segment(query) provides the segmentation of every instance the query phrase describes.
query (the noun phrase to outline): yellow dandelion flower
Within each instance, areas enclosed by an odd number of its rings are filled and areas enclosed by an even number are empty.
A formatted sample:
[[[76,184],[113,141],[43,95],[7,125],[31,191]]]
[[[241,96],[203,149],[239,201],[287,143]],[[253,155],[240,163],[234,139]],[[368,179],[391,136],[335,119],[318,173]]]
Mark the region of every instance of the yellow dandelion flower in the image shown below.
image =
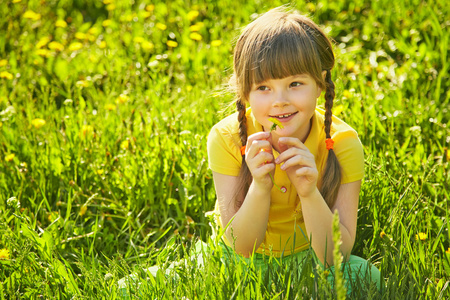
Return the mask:
[[[147,50],[152,50],[154,48],[154,44],[148,41],[144,41],[141,45],[143,49],[149,51]]]
[[[12,3],[20,3],[22,1],[20,0],[13,0]]]
[[[120,148],[125,150],[129,148],[129,142],[130,141],[126,140],[122,142],[121,141]]]
[[[68,50],[72,52],[75,51],[80,50],[83,46],[83,44],[78,42],[73,42],[75,43],[70,44]]]
[[[5,156],[5,161],[9,162],[13,160],[15,156],[15,155],[16,154],[12,153]]]
[[[47,49],[38,49],[36,52],[37,55],[45,57],[49,57],[51,56],[51,52]]]
[[[346,66],[349,71],[353,71],[355,67],[356,63],[354,61],[351,61],[347,62]]]
[[[95,27],[93,27],[89,29],[88,32],[90,34],[95,36],[99,34],[100,31],[99,28]]]
[[[82,216],[84,216],[86,214],[87,210],[87,205],[85,204],[83,204],[80,209],[79,215]]]
[[[93,133],[93,126],[89,125],[83,125],[81,129],[81,132],[83,136],[85,136],[91,133],[92,131]]]
[[[103,21],[102,24],[103,27],[108,27],[112,24],[112,20],[108,19],[107,19]]]
[[[307,9],[311,12],[315,12],[316,8],[314,3],[309,2],[309,3],[306,4]]]
[[[349,98],[350,98],[352,94],[351,93],[349,90],[344,90],[343,93],[343,97],[348,99]]]
[[[166,42],[167,46],[174,48],[178,46],[178,43],[176,41],[170,40]]]
[[[112,3],[115,1],[111,0],[103,0],[103,4],[107,5]]]
[[[3,60],[0,60],[0,67],[6,66],[8,63],[9,62],[5,59],[1,59]]]
[[[422,232],[419,232],[419,233],[415,235],[415,239],[418,240],[419,240],[423,241],[427,239],[427,234]]]
[[[154,10],[155,6],[152,4],[148,5],[147,5],[145,9],[146,9],[146,11],[152,12]]]
[[[380,232],[380,237],[383,238],[386,236],[386,233],[383,231]]]
[[[37,129],[39,129],[43,127],[46,123],[47,122],[43,119],[37,118],[33,120],[32,119],[31,124]]]
[[[59,51],[63,51],[65,46],[60,43],[55,41],[53,41],[48,44],[48,48],[54,50]]]
[[[3,123],[1,121],[0,124],[0,129],[2,127]]]
[[[156,25],[155,25],[158,29],[162,30],[166,30],[167,28],[168,27],[164,24],[160,23],[156,23]]]
[[[209,68],[208,71],[208,75],[214,75],[212,74],[216,73],[216,69],[214,68]]]
[[[198,17],[199,16],[199,12],[195,10],[192,10],[188,12],[187,17],[190,21],[192,21]]]
[[[215,40],[211,41],[211,46],[216,47],[220,46],[222,43],[222,41],[220,40]]]
[[[120,94],[118,98],[117,99],[117,103],[123,104],[127,102],[129,100],[129,96],[128,96],[125,94]]]
[[[142,37],[137,36],[133,38],[134,43],[141,43],[145,41],[146,40]]]
[[[75,33],[75,38],[81,40],[87,39],[86,38],[86,34],[82,32],[79,32]]]
[[[333,114],[336,116],[340,115],[344,109],[344,106],[343,105],[339,105],[333,108]]]
[[[106,42],[105,41],[101,41],[99,44],[99,48],[103,49],[106,48]]]
[[[49,41],[50,43],[51,38],[47,36],[48,37],[44,37],[40,39],[36,45],[36,48],[39,49],[48,44]]]
[[[23,18],[28,19],[34,20],[36,21],[40,19],[41,17],[41,15],[31,10],[26,11],[23,15]]]
[[[193,25],[190,26],[190,31],[195,32],[200,30],[201,28],[201,26],[197,24]]]
[[[86,36],[86,39],[90,41],[90,42],[94,42],[96,40],[96,36],[92,34],[88,33]]]
[[[106,104],[105,107],[105,109],[111,111],[116,109],[116,105],[112,104]]]
[[[114,4],[110,4],[106,6],[106,9],[109,11],[111,11],[115,9],[116,7],[116,5]]]
[[[202,40],[202,36],[199,34],[195,32],[193,32],[190,34],[190,38],[193,40],[200,41]]]
[[[9,259],[10,255],[9,251],[6,249],[0,249],[0,259],[4,260],[5,259]]]
[[[446,251],[447,254],[450,254],[450,246]]]
[[[96,169],[96,174],[99,175],[103,175],[104,174],[104,170],[102,169],[98,169],[97,171]]]
[[[271,127],[271,131],[276,130],[277,125],[280,129],[281,129],[285,128],[284,127],[280,121],[278,119],[270,117],[268,120],[274,124]]]
[[[57,20],[55,23],[55,25],[56,27],[65,28],[67,27],[67,25],[66,21],[62,20]]]
[[[0,78],[4,78],[10,80],[12,80],[14,78],[13,74],[10,73],[6,71],[2,71],[1,73],[0,71]]]

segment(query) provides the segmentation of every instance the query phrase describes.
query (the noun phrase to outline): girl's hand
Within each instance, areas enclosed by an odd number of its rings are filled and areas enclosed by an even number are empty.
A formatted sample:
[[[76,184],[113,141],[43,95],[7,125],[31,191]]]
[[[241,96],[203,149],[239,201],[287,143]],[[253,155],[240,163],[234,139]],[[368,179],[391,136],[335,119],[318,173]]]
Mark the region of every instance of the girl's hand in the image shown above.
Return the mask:
[[[247,165],[252,175],[254,184],[258,185],[258,188],[265,190],[270,191],[273,185],[273,183],[270,177],[269,173],[274,171],[275,167],[272,146],[270,142],[270,132],[259,132],[249,136],[247,141],[247,145],[246,149],[245,158]]]
[[[278,142],[280,151],[281,152],[275,161],[276,164],[280,164],[285,163],[281,166],[281,170],[285,170],[291,182],[295,187],[299,196],[302,197],[307,197],[313,193],[317,187],[318,173],[316,166],[314,157],[309,150],[299,139],[291,137],[281,137]]]

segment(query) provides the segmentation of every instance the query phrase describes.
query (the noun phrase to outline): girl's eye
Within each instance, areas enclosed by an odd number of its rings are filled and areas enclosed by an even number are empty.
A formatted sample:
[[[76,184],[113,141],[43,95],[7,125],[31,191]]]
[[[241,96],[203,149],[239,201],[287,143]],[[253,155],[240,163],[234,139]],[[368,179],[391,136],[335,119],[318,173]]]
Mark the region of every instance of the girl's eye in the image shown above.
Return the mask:
[[[269,90],[270,89],[266,86],[260,86],[256,88],[258,89],[256,90],[265,91]]]
[[[291,87],[298,87],[302,85],[302,83],[300,82],[293,82],[289,85],[291,85]]]

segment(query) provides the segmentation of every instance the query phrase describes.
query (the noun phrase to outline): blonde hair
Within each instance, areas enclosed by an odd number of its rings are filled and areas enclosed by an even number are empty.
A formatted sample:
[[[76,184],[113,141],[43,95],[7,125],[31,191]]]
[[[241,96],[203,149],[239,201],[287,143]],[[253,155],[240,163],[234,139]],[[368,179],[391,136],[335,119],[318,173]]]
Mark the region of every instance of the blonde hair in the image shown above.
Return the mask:
[[[267,12],[245,27],[236,44],[234,52],[234,72],[231,82],[236,92],[236,97],[235,101],[238,114],[240,140],[244,147],[247,142],[247,122],[245,114],[249,95],[252,85],[271,79],[279,79],[289,76],[300,74],[309,74],[325,92],[325,128],[326,138],[331,138],[330,131],[332,120],[332,107],[335,94],[333,82],[331,78],[331,70],[334,66],[335,60],[330,41],[322,30],[310,19],[300,14],[289,11],[282,7]],[[334,151],[330,149],[321,181],[322,183],[320,191],[325,200],[330,208],[334,205],[341,181],[341,169]],[[241,185],[236,192],[236,205],[239,207],[249,188],[252,178],[243,155],[240,175],[241,179]],[[326,71],[326,77],[322,76],[322,71]]]

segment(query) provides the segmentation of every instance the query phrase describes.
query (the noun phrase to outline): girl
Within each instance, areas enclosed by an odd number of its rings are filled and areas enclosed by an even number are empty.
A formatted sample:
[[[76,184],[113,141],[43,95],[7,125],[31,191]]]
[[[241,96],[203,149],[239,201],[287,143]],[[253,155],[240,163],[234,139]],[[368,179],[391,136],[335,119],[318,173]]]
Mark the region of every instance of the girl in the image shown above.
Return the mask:
[[[216,210],[219,226],[225,230],[224,239],[226,245],[240,255],[258,261],[265,261],[264,257],[269,254],[280,257],[293,256],[301,257],[311,247],[321,263],[331,267],[333,261],[332,220],[334,211],[338,211],[340,219],[341,243],[340,249],[351,271],[344,276],[364,276],[357,273],[368,272],[368,276],[379,286],[380,272],[366,261],[350,254],[355,241],[359,193],[364,172],[363,150],[357,134],[350,126],[331,114],[335,93],[331,73],[335,61],[331,43],[322,30],[311,20],[298,14],[275,9],[261,16],[245,28],[235,46],[232,84],[235,89],[237,113],[225,118],[213,127],[208,138],[209,165],[212,171],[217,195]],[[316,107],[317,99],[324,91],[325,111]],[[274,120],[278,126],[272,130]]]

